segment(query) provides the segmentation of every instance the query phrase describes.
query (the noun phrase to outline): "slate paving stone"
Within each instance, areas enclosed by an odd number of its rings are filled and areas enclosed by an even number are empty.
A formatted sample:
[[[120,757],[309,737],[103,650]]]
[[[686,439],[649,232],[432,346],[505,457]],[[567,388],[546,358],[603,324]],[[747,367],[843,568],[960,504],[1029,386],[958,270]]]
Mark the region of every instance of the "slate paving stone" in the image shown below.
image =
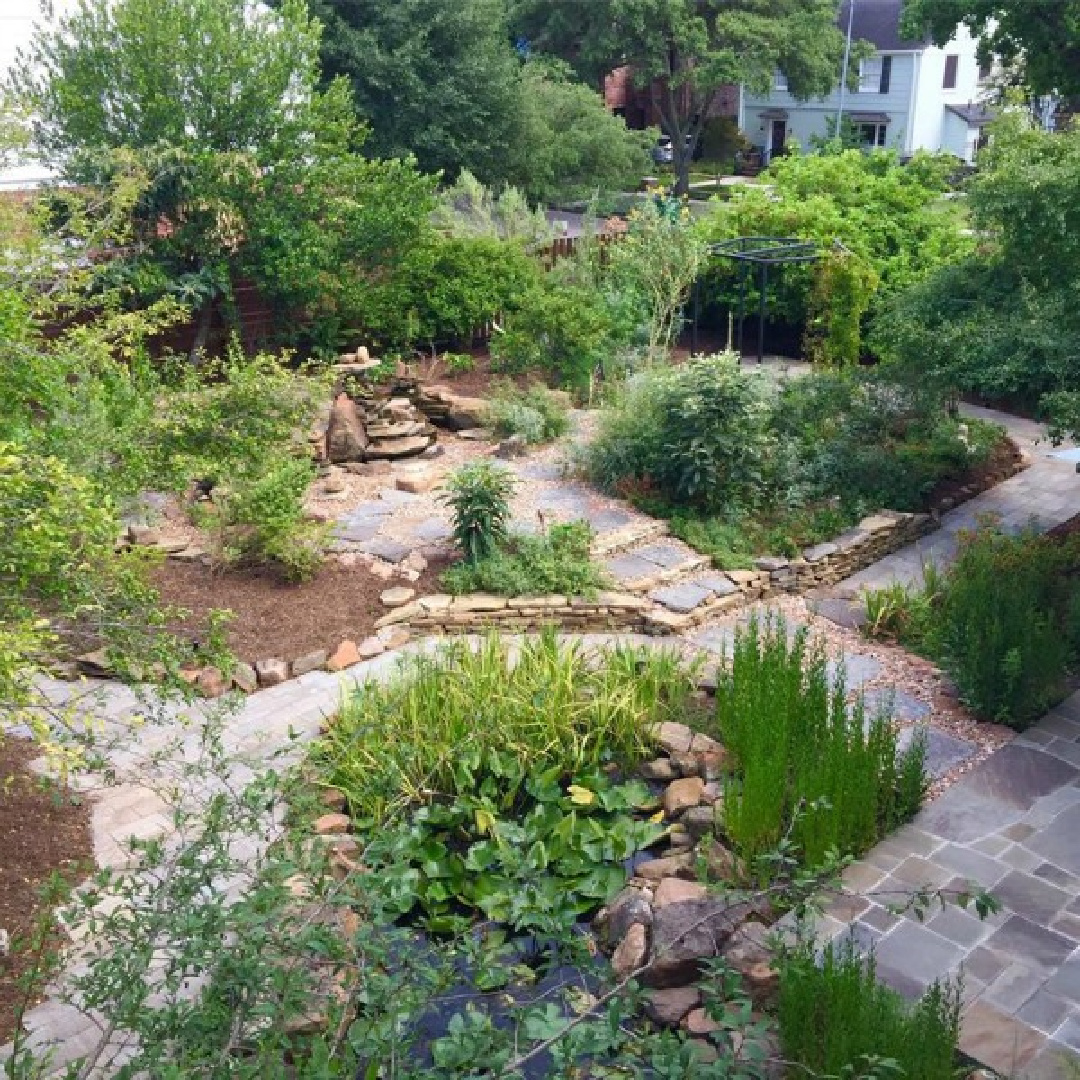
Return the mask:
[[[928,718],[931,712],[930,707],[906,692],[888,688],[874,688],[866,692],[863,696],[866,710],[869,716],[881,711],[890,711],[893,718],[901,723],[913,724]]]
[[[390,508],[406,505],[417,501],[422,497],[418,494],[404,491],[393,488],[385,488],[380,491],[380,499],[381,503]]]
[[[1046,1037],[989,1002],[979,1000],[967,1007],[964,1012],[959,1049],[1004,1075],[1014,1077],[1044,1047]]]
[[[1080,806],[1076,806],[1062,812],[1050,825],[1028,838],[1024,843],[1026,847],[1074,876],[1080,877]]]
[[[1040,750],[1026,746],[1019,746],[1014,743],[1006,745],[988,758],[970,773],[965,784],[972,792],[1000,800],[1025,811],[1031,808],[1036,800],[1075,780],[1080,774],[1080,769]],[[1075,852],[1080,858],[1080,845]]]
[[[944,776],[976,753],[977,747],[972,743],[925,725],[916,724],[900,731],[897,741],[897,751],[904,752],[911,746],[917,734],[922,734],[925,748],[925,769],[929,776],[934,779]]]
[[[614,531],[632,523],[635,519],[633,515],[617,509],[591,511],[586,514],[585,518],[597,534],[602,534]]]
[[[861,629],[866,623],[865,606],[860,602],[831,598],[814,601],[810,604],[811,610],[841,627],[856,630]]]
[[[1071,958],[1064,962],[1046,983],[1045,989],[1050,993],[1075,1005],[1080,1005],[1080,954],[1074,954]]]
[[[636,550],[634,554],[639,557],[665,569],[672,569],[690,561],[691,556],[681,549],[673,545],[661,544],[653,544]]]
[[[991,929],[986,922],[954,905],[949,905],[927,922],[928,928],[949,940],[970,950],[989,934]]]
[[[1018,915],[1013,915],[1000,927],[995,930],[985,942],[986,947],[1021,961],[1048,969],[1059,967],[1075,950],[1075,943],[1065,936],[1038,925]]]
[[[523,478],[538,481],[557,481],[562,478],[564,470],[562,466],[556,463],[542,462],[532,462],[512,466],[514,472]]]
[[[434,543],[449,538],[452,534],[452,529],[449,524],[437,518],[430,518],[413,527],[411,532],[418,540],[428,543]]]
[[[726,626],[710,627],[696,632],[689,639],[691,643],[712,652],[730,656],[734,647],[735,633],[733,628]]]
[[[725,575],[721,573],[712,573],[694,579],[694,583],[707,589],[717,597],[732,595],[739,591],[737,586]]]
[[[844,674],[845,688],[850,691],[857,690],[881,673],[882,669],[881,663],[872,657],[857,653],[845,654],[842,660]],[[830,676],[838,670],[838,665],[834,662],[830,662]]]
[[[997,1007],[1008,1013],[1015,1014],[1038,991],[1045,981],[1045,972],[1034,970],[1020,963],[1014,963],[1007,968],[984,993],[983,998]]]
[[[1006,909],[1042,925],[1048,924],[1052,918],[1064,909],[1071,899],[1068,893],[1045,881],[1032,875],[1015,870],[1009,873],[994,886],[994,895]]]
[[[1009,959],[985,947],[981,946],[971,951],[963,960],[963,970],[974,978],[986,983],[994,981],[1009,965]]]
[[[1017,1019],[1047,1034],[1051,1033],[1061,1025],[1069,1009],[1069,1004],[1044,988],[1036,991],[1017,1011]]]
[[[604,564],[606,571],[618,582],[623,583],[638,580],[655,574],[657,569],[656,564],[641,558],[636,553],[631,555],[619,555],[607,560]]]
[[[933,932],[925,926],[905,920],[878,943],[876,953],[878,963],[925,985],[953,970],[963,957],[964,951],[960,946]]]
[[[946,843],[933,854],[933,861],[978,886],[990,889],[1007,873],[1007,868],[995,859],[971,848],[953,843]]]
[[[361,551],[394,564],[400,563],[409,555],[412,550],[410,546],[385,537],[377,537],[361,545]]]
[[[1073,1051],[1080,1051],[1080,1018],[1071,1015],[1053,1034],[1053,1038]]]
[[[362,543],[370,540],[376,536],[382,526],[378,523],[361,523],[343,522],[335,526],[333,530],[333,536],[339,540],[351,543]]]
[[[369,501],[359,504],[351,510],[345,520],[360,523],[369,521],[373,519],[380,519],[390,516],[394,508],[387,503],[379,501]]]
[[[650,598],[677,613],[688,613],[710,598],[712,594],[708,589],[689,583],[682,583],[657,589],[649,593]]]
[[[977,794],[969,782],[950,789],[921,812],[915,820],[920,828],[943,839],[966,843],[989,839],[993,848],[1000,850],[1003,842],[994,834],[1004,827],[1015,824],[1023,811],[1007,802]]]

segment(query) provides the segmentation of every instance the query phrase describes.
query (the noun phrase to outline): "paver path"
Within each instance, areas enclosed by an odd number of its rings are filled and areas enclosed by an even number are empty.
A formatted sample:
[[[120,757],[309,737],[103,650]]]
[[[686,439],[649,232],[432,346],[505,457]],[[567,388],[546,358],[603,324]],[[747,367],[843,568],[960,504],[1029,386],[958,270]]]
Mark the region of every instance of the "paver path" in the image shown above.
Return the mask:
[[[992,410],[971,406],[963,406],[965,415],[1002,424],[1032,462],[1027,469],[942,515],[941,528],[840,583],[833,591],[838,596],[855,598],[866,588],[879,589],[893,582],[913,584],[921,580],[923,564],[931,561],[940,566],[945,565],[955,556],[958,532],[975,526],[981,515],[996,514],[1007,529],[1018,530],[1030,524],[1045,532],[1080,512],[1080,477],[1076,472],[1076,458],[1070,454],[1073,443],[1054,448],[1046,438],[1041,425]]]

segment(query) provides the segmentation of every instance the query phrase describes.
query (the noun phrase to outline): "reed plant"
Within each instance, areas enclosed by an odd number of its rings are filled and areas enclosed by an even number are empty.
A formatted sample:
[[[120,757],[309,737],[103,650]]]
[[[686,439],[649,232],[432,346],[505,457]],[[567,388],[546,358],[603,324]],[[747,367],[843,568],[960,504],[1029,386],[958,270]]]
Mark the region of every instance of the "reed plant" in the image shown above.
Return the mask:
[[[593,653],[576,644],[559,641],[551,629],[519,646],[492,634],[475,646],[465,641],[448,644],[432,655],[409,657],[389,684],[361,686],[348,700],[315,753],[327,783],[346,794],[354,819],[378,823],[403,807],[470,794],[492,774],[510,772],[566,780],[602,769],[626,770],[650,754],[650,725],[686,716],[695,682],[694,670],[669,653],[623,647]],[[491,794],[506,801],[515,798],[514,784],[491,783]],[[526,770],[508,768],[507,761],[526,764]]]
[[[861,698],[848,703],[842,669],[831,675],[822,645],[810,641],[803,627],[790,636],[782,619],[751,623],[737,634],[731,663],[721,670],[717,691],[717,727],[722,740],[735,757],[737,768],[727,783],[724,798],[724,830],[742,855],[751,861],[773,849],[783,836],[789,836],[808,865],[818,864],[832,851],[851,856],[865,851],[885,833],[914,814],[924,793],[923,744],[917,740],[905,755],[897,752],[897,734],[887,708],[868,715]]]
[[[819,957],[808,944],[781,960],[778,1011],[783,1058],[801,1067],[797,1075],[832,1076],[864,1076],[873,1062],[891,1059],[896,1065],[895,1074],[907,1080],[945,1080],[958,1074],[956,1057],[960,1016],[960,985],[948,982],[934,982],[917,1002],[909,1004],[900,994],[878,981],[874,956],[858,956],[849,940],[826,947]]]

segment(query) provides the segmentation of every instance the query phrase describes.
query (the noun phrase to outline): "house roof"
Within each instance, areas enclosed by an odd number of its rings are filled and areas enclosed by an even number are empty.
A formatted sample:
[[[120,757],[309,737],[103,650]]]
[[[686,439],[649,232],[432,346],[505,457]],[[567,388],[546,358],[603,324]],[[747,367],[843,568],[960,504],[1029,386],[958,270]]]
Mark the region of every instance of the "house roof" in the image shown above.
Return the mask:
[[[838,25],[846,33],[850,5],[855,3],[852,25],[852,40],[866,40],[872,43],[879,52],[919,50],[928,47],[929,39],[917,40],[901,37],[900,20],[905,0],[843,0],[840,10]]]
[[[971,126],[982,126],[996,118],[996,111],[983,104],[969,103],[965,105],[946,105],[946,109],[959,117]]]
[[[889,114],[879,111],[853,111],[846,114],[852,122],[861,123],[887,123],[891,122],[891,118]]]

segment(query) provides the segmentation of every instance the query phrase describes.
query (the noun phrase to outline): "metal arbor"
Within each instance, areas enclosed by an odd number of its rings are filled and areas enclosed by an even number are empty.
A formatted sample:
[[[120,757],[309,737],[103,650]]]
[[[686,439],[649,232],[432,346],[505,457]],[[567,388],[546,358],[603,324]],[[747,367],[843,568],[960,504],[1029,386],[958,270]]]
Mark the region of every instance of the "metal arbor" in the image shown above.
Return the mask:
[[[742,355],[747,294],[750,276],[757,270],[759,292],[758,319],[758,362],[762,364],[764,357],[764,331],[767,308],[767,292],[770,267],[816,262],[822,257],[822,250],[817,242],[784,237],[744,236],[712,244],[707,247],[707,256],[731,259],[739,265],[739,301],[737,346],[740,362]],[[696,352],[701,295],[701,277],[695,282],[693,302],[692,351]]]

